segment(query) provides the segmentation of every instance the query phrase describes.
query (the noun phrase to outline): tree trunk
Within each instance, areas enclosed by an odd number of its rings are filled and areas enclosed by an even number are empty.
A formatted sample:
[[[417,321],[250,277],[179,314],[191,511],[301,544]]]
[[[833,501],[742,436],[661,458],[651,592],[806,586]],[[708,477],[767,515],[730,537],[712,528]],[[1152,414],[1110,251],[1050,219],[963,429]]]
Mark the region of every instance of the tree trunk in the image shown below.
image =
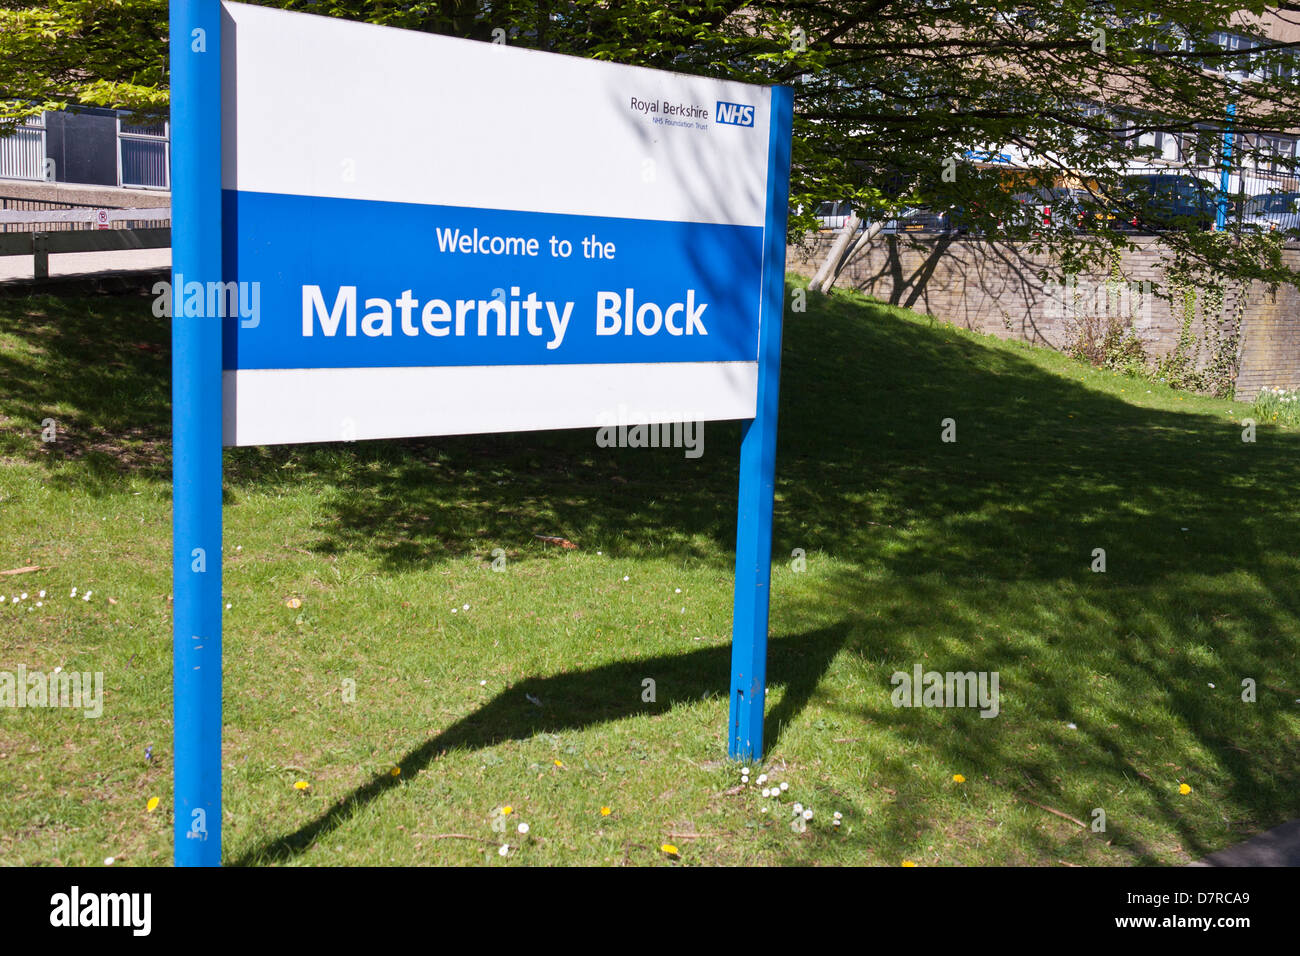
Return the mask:
[[[861,220],[855,215],[851,215],[822,265],[809,284],[810,288],[825,294],[830,292],[841,271],[859,251],[878,236],[883,228],[885,220],[879,219],[869,225],[855,243],[853,239]]]
[[[851,212],[823,262],[809,283],[809,288],[819,292],[828,292],[842,266],[841,262],[847,251],[860,223],[860,219],[855,212]]]

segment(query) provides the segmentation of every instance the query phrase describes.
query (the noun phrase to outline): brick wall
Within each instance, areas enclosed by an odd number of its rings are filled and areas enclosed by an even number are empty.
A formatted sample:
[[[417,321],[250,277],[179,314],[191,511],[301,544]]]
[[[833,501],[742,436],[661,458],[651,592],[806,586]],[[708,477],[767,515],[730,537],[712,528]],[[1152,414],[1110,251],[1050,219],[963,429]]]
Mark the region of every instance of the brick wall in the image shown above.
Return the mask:
[[[1121,282],[1107,284],[1107,274],[1078,275],[1070,286],[1061,285],[1061,271],[1048,252],[1033,253],[1023,244],[934,236],[880,237],[854,258],[841,274],[836,286],[857,289],[873,297],[973,329],[1062,349],[1079,334],[1080,326],[1115,314],[1129,319],[1151,358],[1167,354],[1175,347],[1182,327],[1182,310],[1150,292],[1168,288],[1160,248],[1153,238],[1136,238],[1137,251],[1124,254],[1120,261]],[[1205,293],[1197,294],[1192,331],[1201,336],[1207,319],[1226,331],[1244,295],[1236,397],[1248,400],[1265,386],[1300,387],[1300,292],[1288,285],[1272,291],[1258,282],[1246,287],[1229,285],[1219,314],[1205,317]],[[811,277],[835,237],[813,236],[805,248],[793,246],[787,252],[788,270]],[[1289,268],[1300,269],[1300,249],[1288,249],[1282,254]],[[1047,270],[1049,284],[1038,279],[1038,271]],[[1210,357],[1201,354],[1199,365]]]

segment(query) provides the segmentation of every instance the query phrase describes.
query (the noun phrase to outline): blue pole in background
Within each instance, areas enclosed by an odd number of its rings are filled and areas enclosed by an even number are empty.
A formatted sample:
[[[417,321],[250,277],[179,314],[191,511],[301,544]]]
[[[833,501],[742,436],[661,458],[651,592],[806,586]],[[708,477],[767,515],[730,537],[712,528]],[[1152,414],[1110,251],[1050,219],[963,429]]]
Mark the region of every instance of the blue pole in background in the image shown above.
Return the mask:
[[[206,315],[206,295],[199,295],[198,314],[185,314],[185,287],[221,280],[221,9],[219,0],[170,0],[171,144],[172,188],[173,532],[174,633],[173,637],[175,862],[179,866],[216,866],[221,860],[222,612],[222,330],[220,317]]]
[[[1235,104],[1229,103],[1226,108],[1227,116],[1223,140],[1219,194],[1216,215],[1216,229],[1220,232],[1224,231],[1226,225],[1227,197],[1229,186],[1232,150],[1234,135],[1232,131],[1232,126],[1235,115]]]
[[[743,428],[739,470],[738,513],[729,726],[729,755],[735,759],[757,760],[762,758],[768,622],[769,616],[776,445],[785,271],[786,227],[788,213],[793,94],[790,87],[772,87],[767,183],[768,189],[764,240],[756,415]]]

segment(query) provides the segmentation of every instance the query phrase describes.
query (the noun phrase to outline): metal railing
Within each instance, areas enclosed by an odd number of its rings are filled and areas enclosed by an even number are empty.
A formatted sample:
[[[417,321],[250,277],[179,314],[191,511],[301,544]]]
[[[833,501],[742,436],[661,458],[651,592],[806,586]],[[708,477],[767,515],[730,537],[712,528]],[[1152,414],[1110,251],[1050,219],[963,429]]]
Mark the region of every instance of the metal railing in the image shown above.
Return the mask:
[[[90,204],[0,196],[0,234],[102,230],[108,229],[170,228],[170,207],[129,208],[107,208]]]
[[[35,117],[29,117],[5,135],[0,136],[0,178],[42,182],[48,179],[46,155],[46,131],[43,114]]]
[[[1021,218],[1012,217],[1016,225],[1044,226],[1070,223],[1080,231],[1102,228],[1151,233],[1173,228],[1216,229],[1220,203],[1221,167],[1213,165],[1150,164],[1111,170],[1106,178],[1121,177],[1120,193],[1110,196],[1097,191],[1097,178],[1082,173],[1054,177],[1057,184],[1051,187],[1018,187],[1010,180],[1006,188],[1022,205]],[[1300,177],[1291,172],[1230,168],[1227,187],[1224,230],[1233,233],[1279,233],[1289,242],[1300,241]],[[911,233],[961,235],[968,231],[964,220],[972,219],[960,209],[935,209],[912,206],[883,224],[882,234]],[[850,213],[848,203],[824,203],[817,211],[822,231],[839,231]],[[1079,209],[1094,209],[1091,215],[1081,214]]]
[[[35,279],[49,279],[49,254],[56,254],[116,251],[171,247],[171,228],[159,228],[129,228],[64,231],[60,232],[38,231],[0,234],[0,257],[20,255],[33,257],[33,273]]]

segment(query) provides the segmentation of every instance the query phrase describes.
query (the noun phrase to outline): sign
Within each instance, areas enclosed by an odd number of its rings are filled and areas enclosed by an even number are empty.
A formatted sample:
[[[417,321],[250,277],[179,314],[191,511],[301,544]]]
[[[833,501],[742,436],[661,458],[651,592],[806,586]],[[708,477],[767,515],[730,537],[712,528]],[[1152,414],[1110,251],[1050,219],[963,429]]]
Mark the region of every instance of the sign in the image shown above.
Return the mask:
[[[260,292],[259,315],[229,315],[224,334],[225,442],[239,445],[357,439],[595,426],[623,404],[653,422],[754,417],[772,97],[771,89],[228,2],[222,40],[224,279]]]
[[[778,385],[792,102],[790,89],[715,80],[214,0],[171,0],[173,241],[176,863],[209,866],[220,862],[221,616],[221,446],[597,427],[618,416],[628,424],[743,419],[729,752],[746,760],[761,755]]]
[[[95,209],[95,227],[97,230],[110,229],[109,211],[106,209]]]

